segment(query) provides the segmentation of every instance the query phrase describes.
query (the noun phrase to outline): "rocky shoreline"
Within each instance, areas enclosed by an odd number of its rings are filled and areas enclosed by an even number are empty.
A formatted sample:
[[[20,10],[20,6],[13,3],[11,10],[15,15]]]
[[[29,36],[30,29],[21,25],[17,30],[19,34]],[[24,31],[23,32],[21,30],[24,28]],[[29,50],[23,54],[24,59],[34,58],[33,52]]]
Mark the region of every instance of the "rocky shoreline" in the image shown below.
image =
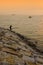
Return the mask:
[[[1,28],[0,26],[0,65],[43,65],[43,51],[41,51],[41,50],[37,48],[37,45],[38,41],[33,39],[28,38],[23,35],[20,34],[14,31],[10,31],[9,29]]]

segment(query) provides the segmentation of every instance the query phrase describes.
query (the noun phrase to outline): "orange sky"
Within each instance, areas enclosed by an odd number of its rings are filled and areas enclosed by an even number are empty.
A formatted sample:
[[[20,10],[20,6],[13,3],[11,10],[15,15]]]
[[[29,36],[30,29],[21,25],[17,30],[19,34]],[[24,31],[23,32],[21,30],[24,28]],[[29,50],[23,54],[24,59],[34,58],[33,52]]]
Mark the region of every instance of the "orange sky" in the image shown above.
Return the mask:
[[[5,14],[3,13],[7,14],[5,13],[10,13],[23,14],[43,14],[43,0],[0,0],[0,14]]]

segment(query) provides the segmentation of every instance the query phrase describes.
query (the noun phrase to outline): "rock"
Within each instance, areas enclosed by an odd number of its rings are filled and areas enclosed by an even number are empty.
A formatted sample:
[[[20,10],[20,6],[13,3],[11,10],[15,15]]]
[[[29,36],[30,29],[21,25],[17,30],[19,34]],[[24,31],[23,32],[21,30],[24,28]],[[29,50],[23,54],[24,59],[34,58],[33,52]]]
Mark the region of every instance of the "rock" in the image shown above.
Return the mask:
[[[41,65],[42,62],[42,65],[43,65],[43,55],[37,47],[36,43],[37,45],[37,41],[33,40],[34,39],[29,39],[22,35],[13,31],[11,31],[7,29],[1,28],[0,26],[0,65],[35,65],[35,60],[37,63],[37,65],[39,61],[40,63],[40,65]],[[39,51],[39,52],[38,53],[38,51]],[[34,59],[34,57],[35,57],[35,58]]]

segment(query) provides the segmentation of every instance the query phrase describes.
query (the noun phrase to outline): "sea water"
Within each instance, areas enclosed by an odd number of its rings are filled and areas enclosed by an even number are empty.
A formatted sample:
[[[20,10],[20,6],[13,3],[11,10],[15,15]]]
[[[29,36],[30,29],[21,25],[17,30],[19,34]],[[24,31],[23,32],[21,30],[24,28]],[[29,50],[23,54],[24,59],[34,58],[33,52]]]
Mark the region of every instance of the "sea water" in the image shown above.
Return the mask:
[[[31,18],[29,18],[29,15],[0,15],[0,27],[9,28],[10,25],[12,25],[12,30],[13,30],[26,36],[29,38],[32,38],[37,39],[41,41],[43,41],[43,15],[39,15],[31,16]]]

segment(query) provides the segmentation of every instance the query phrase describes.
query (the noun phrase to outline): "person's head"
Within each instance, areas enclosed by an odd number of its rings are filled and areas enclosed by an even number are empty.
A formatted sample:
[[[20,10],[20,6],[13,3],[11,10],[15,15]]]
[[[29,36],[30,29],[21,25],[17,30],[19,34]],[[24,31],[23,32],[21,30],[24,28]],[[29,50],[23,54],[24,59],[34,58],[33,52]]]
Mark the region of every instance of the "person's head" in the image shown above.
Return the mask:
[[[9,26],[12,27],[12,25]]]

